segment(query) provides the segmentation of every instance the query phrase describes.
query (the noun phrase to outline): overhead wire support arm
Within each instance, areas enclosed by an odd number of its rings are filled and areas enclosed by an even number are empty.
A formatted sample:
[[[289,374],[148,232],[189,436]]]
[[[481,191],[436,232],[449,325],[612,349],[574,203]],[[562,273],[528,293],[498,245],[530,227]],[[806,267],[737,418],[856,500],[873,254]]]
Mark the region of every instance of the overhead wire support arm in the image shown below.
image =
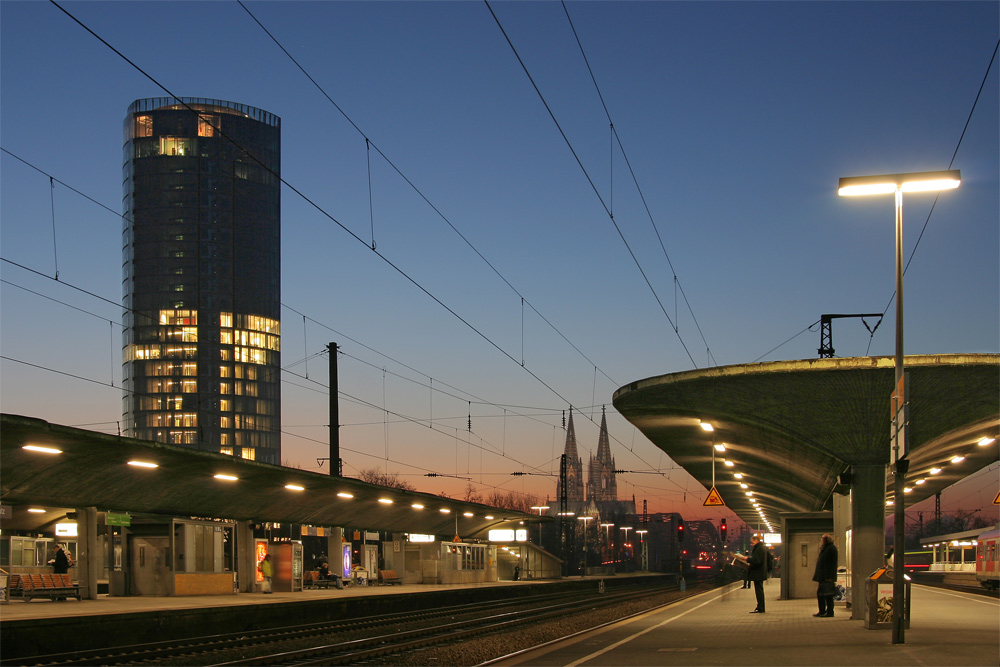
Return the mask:
[[[825,314],[821,315],[820,326],[821,339],[818,353],[820,358],[833,358],[834,352],[832,341],[832,320],[840,318],[860,318],[875,317],[880,318],[874,327],[868,327],[867,322],[863,323],[872,335],[881,323],[883,317],[883,313],[870,313],[868,314]]]

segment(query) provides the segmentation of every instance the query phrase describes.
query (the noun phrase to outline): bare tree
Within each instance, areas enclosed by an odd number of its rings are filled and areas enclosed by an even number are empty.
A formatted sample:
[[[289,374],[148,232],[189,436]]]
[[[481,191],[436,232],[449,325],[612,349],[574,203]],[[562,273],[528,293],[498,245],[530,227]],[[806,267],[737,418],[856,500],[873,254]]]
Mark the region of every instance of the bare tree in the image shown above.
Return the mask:
[[[510,491],[504,492],[494,490],[485,498],[484,504],[494,507],[513,510],[528,513],[532,512],[532,507],[539,504],[538,496]]]
[[[386,487],[409,491],[416,491],[416,488],[408,482],[399,479],[399,474],[395,472],[391,473],[382,471],[376,468],[369,468],[358,471],[357,479],[368,483],[375,484]]]
[[[463,500],[467,502],[482,503],[483,501],[482,495],[472,483],[468,483],[465,489]]]

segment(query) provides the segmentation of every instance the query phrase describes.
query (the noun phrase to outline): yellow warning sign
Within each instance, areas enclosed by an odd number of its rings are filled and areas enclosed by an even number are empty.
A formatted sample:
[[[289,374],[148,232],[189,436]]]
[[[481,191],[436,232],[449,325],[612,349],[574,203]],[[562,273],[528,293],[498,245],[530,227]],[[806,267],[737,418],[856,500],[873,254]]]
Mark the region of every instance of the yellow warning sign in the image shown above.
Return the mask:
[[[999,491],[993,502],[993,504],[998,505],[1000,505],[1000,493]]]
[[[713,486],[702,506],[725,506],[725,503],[716,488]]]

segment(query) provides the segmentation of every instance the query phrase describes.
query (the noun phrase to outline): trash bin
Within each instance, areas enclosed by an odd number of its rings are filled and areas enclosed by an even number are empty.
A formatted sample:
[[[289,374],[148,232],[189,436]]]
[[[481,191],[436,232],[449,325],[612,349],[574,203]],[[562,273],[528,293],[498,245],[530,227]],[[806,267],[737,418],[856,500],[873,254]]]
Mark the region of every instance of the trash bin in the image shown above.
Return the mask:
[[[893,570],[889,568],[880,568],[866,579],[865,586],[865,607],[864,620],[866,629],[892,629],[894,576]],[[909,577],[905,577],[904,588],[904,628],[910,628],[910,588],[911,584]]]

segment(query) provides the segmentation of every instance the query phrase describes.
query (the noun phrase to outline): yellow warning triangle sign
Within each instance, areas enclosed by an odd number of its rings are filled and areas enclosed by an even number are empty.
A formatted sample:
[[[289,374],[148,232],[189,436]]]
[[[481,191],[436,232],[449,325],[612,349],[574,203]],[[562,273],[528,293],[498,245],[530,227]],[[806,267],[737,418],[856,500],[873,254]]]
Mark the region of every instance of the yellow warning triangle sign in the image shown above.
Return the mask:
[[[993,502],[993,504],[998,505],[1000,505],[1000,493],[999,491]]]
[[[716,488],[713,486],[702,506],[725,506],[725,503]]]

